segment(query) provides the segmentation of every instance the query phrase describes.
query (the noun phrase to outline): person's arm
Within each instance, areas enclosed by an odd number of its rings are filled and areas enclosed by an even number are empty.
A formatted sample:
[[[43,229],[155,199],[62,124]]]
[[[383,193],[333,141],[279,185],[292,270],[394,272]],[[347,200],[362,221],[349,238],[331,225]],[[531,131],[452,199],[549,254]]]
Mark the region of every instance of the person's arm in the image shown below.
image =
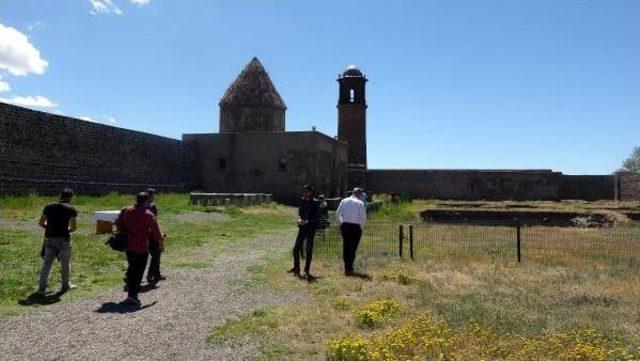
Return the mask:
[[[363,202],[362,206],[359,207],[359,218],[361,227],[364,227],[364,225],[366,221],[366,210]]]
[[[319,202],[315,201],[313,201],[312,208],[311,216],[309,222],[310,223],[315,226],[319,225],[320,215],[320,206]]]
[[[126,208],[123,208],[120,212],[115,222],[114,222],[116,226],[117,231],[122,232],[126,231],[125,230],[124,217],[126,212]]]
[[[338,225],[342,225],[343,221],[342,222],[343,216],[343,201],[341,201],[336,211],[336,220],[338,223]]]
[[[158,242],[158,246],[160,251],[164,251],[164,236],[161,232],[155,216],[154,215],[152,222],[151,228],[152,236]]]
[[[41,228],[46,229],[46,221],[47,219],[45,214],[42,214],[38,222],[38,224]]]
[[[76,231],[77,230],[77,226],[76,217],[72,217],[69,221],[69,233],[72,233]]]
[[[76,231],[77,229],[77,218],[78,214],[75,208],[71,207],[69,211],[69,233],[72,233]]]

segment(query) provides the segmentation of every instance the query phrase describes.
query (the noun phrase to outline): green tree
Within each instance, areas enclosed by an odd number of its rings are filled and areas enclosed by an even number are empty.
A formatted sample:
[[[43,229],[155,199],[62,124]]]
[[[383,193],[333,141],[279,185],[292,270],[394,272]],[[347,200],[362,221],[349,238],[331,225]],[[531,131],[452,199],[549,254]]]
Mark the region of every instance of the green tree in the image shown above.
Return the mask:
[[[630,156],[628,158],[624,160],[623,165],[623,167],[631,171],[636,172],[640,172],[640,146],[636,146]]]

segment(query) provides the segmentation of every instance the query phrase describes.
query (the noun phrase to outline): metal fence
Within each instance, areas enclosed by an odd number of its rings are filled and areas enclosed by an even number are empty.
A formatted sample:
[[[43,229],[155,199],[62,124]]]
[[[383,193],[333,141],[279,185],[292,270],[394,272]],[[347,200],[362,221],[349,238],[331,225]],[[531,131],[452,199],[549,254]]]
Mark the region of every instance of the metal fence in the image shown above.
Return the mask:
[[[640,263],[640,225],[593,228],[538,226],[529,226],[517,224],[477,223],[409,223],[382,221],[367,222],[357,253],[365,257],[382,258],[398,257],[416,260],[452,260],[475,261],[539,262],[553,264],[577,264],[614,263],[626,262],[636,264]],[[339,227],[333,226],[319,232],[316,238],[314,253],[321,257],[340,257],[342,250],[342,242]]]

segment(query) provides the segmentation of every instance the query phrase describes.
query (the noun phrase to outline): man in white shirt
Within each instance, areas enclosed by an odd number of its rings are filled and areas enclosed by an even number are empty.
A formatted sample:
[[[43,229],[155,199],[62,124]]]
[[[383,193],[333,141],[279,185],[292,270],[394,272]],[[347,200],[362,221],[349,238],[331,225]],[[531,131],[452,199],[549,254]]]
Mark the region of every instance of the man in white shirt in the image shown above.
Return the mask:
[[[342,200],[336,212],[336,217],[337,221],[340,226],[343,239],[343,258],[345,266],[345,275],[350,276],[354,276],[353,262],[354,264],[357,248],[362,235],[362,229],[366,221],[366,212],[364,204],[361,199],[363,193],[361,188],[354,188],[353,192],[351,196]]]

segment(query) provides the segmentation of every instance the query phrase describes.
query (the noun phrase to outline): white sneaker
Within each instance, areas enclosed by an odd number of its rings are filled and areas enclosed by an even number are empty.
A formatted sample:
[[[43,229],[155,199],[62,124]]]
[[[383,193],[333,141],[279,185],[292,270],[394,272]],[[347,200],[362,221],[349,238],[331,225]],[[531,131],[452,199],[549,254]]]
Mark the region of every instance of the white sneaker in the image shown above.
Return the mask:
[[[66,292],[70,290],[76,289],[77,287],[77,285],[70,283],[66,285],[61,286],[60,292]]]

